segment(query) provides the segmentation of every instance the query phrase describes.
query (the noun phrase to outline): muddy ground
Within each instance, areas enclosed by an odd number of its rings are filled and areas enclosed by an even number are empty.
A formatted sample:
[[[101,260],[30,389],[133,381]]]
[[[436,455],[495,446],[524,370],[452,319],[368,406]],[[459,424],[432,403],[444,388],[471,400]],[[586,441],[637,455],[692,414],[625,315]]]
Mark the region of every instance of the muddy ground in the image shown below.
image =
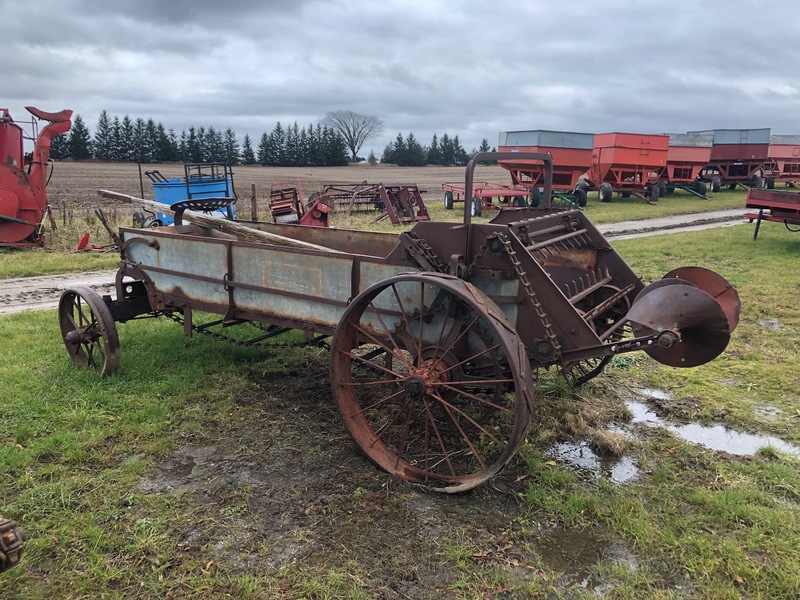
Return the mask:
[[[237,400],[236,424],[208,443],[182,448],[141,481],[141,492],[173,495],[194,508],[198,517],[184,527],[181,549],[208,560],[209,552],[215,566],[234,572],[274,572],[289,565],[317,573],[331,571],[353,574],[353,582],[371,597],[414,599],[450,596],[458,582],[468,581],[484,597],[502,597],[509,582],[517,583],[557,576],[553,583],[567,599],[603,586],[595,567],[599,561],[636,563],[631,551],[598,530],[565,530],[538,517],[529,519],[516,494],[524,489],[524,466],[515,461],[490,483],[468,493],[451,496],[429,492],[380,472],[359,452],[341,422],[330,393],[326,353],[279,372],[259,373],[255,367],[249,376],[259,390]],[[505,582],[479,574],[489,567],[499,569]],[[454,556],[455,548],[467,547],[466,555]],[[518,534],[523,523],[526,528],[525,545]],[[535,530],[536,548],[528,545]]]

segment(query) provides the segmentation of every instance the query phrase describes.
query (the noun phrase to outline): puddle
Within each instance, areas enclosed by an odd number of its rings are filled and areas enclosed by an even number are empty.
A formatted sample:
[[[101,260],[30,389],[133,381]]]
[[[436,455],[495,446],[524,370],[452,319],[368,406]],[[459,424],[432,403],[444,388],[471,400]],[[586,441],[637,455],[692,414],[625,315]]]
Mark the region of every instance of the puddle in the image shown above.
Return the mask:
[[[598,532],[592,529],[580,530],[570,530],[554,529],[536,545],[542,560],[550,569],[563,575],[558,579],[559,588],[578,586],[597,595],[609,593],[614,587],[597,573],[597,564],[603,562],[623,566],[631,570],[638,569],[638,560],[628,547],[620,543],[612,543],[603,539],[603,531]]]
[[[581,469],[590,471],[600,476],[605,477],[618,484],[622,484],[638,476],[638,468],[632,459],[628,457],[610,457],[600,456],[591,449],[586,441],[578,443],[558,443],[548,451],[554,458],[566,461]]]
[[[777,331],[781,329],[782,325],[780,321],[771,319],[765,319],[758,322],[761,327],[768,330]]]
[[[646,405],[640,402],[630,401],[626,403],[633,416],[631,424],[640,424],[663,427],[686,441],[701,445],[712,450],[723,451],[738,456],[751,455],[761,448],[770,447],[785,453],[800,456],[800,448],[775,437],[749,434],[735,431],[720,425],[712,426],[706,426],[694,423],[682,424],[673,424],[661,418]]]

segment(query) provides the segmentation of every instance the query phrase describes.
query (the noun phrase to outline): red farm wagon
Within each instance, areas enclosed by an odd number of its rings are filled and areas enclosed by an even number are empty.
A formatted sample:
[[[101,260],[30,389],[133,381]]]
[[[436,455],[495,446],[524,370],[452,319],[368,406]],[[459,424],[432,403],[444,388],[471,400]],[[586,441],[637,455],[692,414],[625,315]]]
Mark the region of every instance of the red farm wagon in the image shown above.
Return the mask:
[[[582,206],[586,205],[586,189],[581,184],[581,177],[591,168],[594,149],[594,134],[558,131],[539,130],[500,132],[498,151],[503,152],[521,153],[530,152],[551,154],[553,162],[553,197]],[[500,165],[510,171],[513,184],[529,188],[532,206],[538,206],[545,177],[545,170],[543,162],[517,158],[499,161]]]
[[[772,189],[776,181],[786,183],[787,187],[800,187],[800,135],[771,135],[768,151],[769,159],[765,165],[764,173],[766,188]]]
[[[710,183],[713,191],[718,191],[723,184],[732,190],[741,185],[749,189],[751,187],[760,188],[762,183],[761,175],[764,171],[765,165],[769,161],[768,152],[770,141],[770,129],[719,129],[688,132],[692,134],[713,134],[713,143],[710,162],[701,172],[702,181]]]
[[[611,132],[594,135],[593,162],[586,181],[587,189],[597,190],[600,202],[610,202],[615,191],[624,197],[634,195],[652,202],[656,202],[661,192],[658,184],[660,171],[666,166],[669,141],[669,134],[644,134]]]
[[[669,142],[666,166],[660,171],[659,188],[660,196],[672,192],[676,189],[681,189],[701,198],[706,199],[707,185],[700,177],[702,171],[710,162],[713,143],[713,134],[688,134],[674,133],[669,135]]]

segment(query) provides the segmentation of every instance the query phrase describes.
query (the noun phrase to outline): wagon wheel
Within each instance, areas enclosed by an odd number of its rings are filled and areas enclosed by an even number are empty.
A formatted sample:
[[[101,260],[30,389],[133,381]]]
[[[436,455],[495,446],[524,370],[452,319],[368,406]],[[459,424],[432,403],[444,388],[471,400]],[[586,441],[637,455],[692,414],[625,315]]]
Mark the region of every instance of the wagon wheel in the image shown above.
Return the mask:
[[[407,273],[383,281],[362,292],[344,312],[333,338],[331,350],[331,377],[334,397],[345,424],[363,452],[382,469],[410,481],[427,485],[439,491],[456,492],[473,488],[495,475],[523,443],[529,425],[533,399],[531,372],[523,344],[497,305],[474,286],[451,276]]]
[[[95,369],[102,375],[111,374],[119,365],[119,340],[113,317],[102,298],[93,289],[82,287],[66,290],[62,295],[59,304],[59,321],[63,340],[69,356],[79,367]]]

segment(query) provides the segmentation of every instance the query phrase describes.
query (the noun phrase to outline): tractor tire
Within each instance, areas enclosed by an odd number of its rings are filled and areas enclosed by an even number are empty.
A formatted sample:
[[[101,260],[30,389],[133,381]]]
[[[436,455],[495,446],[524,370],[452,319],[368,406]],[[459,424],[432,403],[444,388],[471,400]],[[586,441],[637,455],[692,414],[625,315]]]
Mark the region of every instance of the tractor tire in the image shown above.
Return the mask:
[[[611,201],[613,194],[613,189],[610,183],[604,183],[599,186],[598,192],[598,197],[601,202],[606,203]]]
[[[518,195],[513,198],[512,202],[514,207],[523,208],[529,206],[525,196],[521,195]]]
[[[648,195],[646,191],[646,194],[648,198],[648,202],[652,203],[656,203],[658,201],[660,194],[660,186],[654,183],[647,186]]]
[[[737,187],[737,183],[729,183],[728,185],[728,189],[732,191],[736,189]]]
[[[775,186],[775,178],[773,177],[768,177],[765,179],[765,183],[766,189],[772,190]]]
[[[452,191],[446,191],[444,197],[444,208],[447,210],[452,210],[454,206],[454,200]]]
[[[715,193],[720,191],[721,187],[721,181],[719,177],[716,176],[712,178],[711,183],[711,191]]]
[[[663,180],[658,180],[657,184],[659,191],[659,197],[663,197],[666,196],[667,190],[666,182]]]
[[[541,202],[541,195],[540,190],[536,187],[530,187],[530,206],[536,208],[540,206]]]
[[[472,198],[471,211],[471,215],[474,216],[480,217],[482,213],[483,203],[482,199],[476,196]]]
[[[575,198],[575,202],[578,206],[582,208],[586,206],[587,202],[587,198],[588,198],[586,190],[582,187],[575,188],[574,194]]]
[[[707,185],[706,183],[702,181],[698,181],[695,186],[696,192],[704,196],[706,195],[708,190]]]
[[[757,175],[753,175],[752,180],[752,185],[753,189],[762,189],[762,180],[761,176]]]

